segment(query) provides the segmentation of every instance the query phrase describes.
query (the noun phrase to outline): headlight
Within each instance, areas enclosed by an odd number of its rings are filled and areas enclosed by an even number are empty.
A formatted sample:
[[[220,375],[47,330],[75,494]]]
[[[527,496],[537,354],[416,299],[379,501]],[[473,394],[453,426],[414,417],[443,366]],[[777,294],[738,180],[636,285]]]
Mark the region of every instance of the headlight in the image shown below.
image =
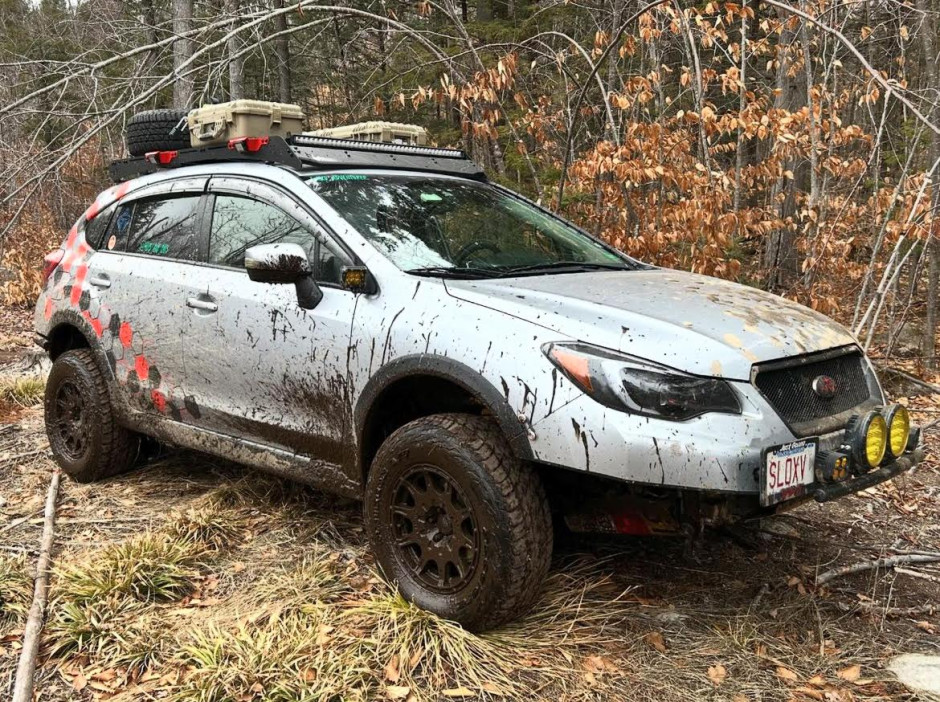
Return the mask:
[[[899,404],[887,408],[885,415],[888,431],[888,438],[887,447],[889,455],[893,458],[897,458],[901,456],[906,449],[910,435],[911,428],[910,417],[906,408]]]
[[[671,420],[685,420],[710,412],[741,414],[741,406],[735,393],[727,382],[720,379],[694,376],[601,348],[581,343],[550,343],[543,346],[543,352],[576,386],[599,403],[617,410]]]
[[[856,416],[851,419],[847,426],[846,436],[848,437],[855,464],[861,471],[865,472],[878,466],[883,460],[887,447],[887,425],[883,416],[879,412],[873,410],[861,417]]]

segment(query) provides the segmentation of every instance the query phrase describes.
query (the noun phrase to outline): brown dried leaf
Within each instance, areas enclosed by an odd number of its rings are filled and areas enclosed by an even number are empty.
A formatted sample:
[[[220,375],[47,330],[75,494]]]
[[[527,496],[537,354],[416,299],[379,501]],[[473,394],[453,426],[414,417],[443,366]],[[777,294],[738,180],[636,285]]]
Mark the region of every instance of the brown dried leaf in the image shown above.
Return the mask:
[[[392,683],[396,683],[400,680],[400,675],[398,667],[399,663],[399,658],[398,654],[394,654],[389,661],[384,670],[386,680]]]
[[[727,677],[727,672],[725,666],[718,664],[708,668],[708,677],[715,686],[721,685]]]
[[[646,641],[651,647],[664,654],[668,652],[665,643],[664,638],[660,632],[654,632],[656,631],[648,633],[645,637]]]
[[[783,680],[790,682],[794,682],[798,680],[798,676],[795,672],[790,669],[783,666],[777,666],[776,671],[777,676]]]
[[[841,670],[837,673],[838,677],[849,682],[856,682],[860,676],[861,670],[860,665],[855,665],[848,667]]]
[[[402,699],[407,698],[411,691],[409,686],[403,686],[391,685],[386,687],[386,693],[389,699]]]

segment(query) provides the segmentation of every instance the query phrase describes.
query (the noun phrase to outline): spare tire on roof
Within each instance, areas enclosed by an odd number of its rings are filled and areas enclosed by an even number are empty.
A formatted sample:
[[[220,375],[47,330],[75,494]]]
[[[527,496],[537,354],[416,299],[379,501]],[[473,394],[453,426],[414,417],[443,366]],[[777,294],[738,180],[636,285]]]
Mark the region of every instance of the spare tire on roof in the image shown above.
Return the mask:
[[[131,156],[142,156],[149,152],[177,150],[190,147],[189,131],[185,119],[187,112],[173,109],[162,109],[141,112],[135,115],[128,121],[126,133],[127,148]]]

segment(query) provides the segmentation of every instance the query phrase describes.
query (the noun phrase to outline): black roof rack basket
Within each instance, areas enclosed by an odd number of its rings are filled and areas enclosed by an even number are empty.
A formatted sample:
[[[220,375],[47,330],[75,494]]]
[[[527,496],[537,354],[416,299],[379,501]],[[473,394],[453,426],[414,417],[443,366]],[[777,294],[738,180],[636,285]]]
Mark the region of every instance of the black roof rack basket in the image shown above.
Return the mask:
[[[483,170],[469,159],[463,151],[436,147],[416,146],[331,138],[309,135],[296,135],[286,139],[272,136],[256,144],[253,151],[248,151],[242,143],[240,148],[222,146],[153,153],[143,157],[114,161],[108,169],[113,182],[120,182],[165,169],[192,165],[228,162],[258,162],[279,165],[299,171],[310,171],[352,168],[376,168],[398,170],[413,170],[487,180]]]

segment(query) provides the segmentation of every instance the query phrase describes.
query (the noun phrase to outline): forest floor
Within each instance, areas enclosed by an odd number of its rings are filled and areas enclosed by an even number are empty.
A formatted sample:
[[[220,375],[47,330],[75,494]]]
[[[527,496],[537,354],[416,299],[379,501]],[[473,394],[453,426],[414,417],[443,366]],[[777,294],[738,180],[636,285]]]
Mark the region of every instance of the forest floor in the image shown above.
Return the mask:
[[[378,579],[365,540],[358,505],[195,453],[175,451],[132,473],[97,484],[83,486],[63,477],[59,495],[51,595],[37,677],[39,700],[334,700],[378,699],[725,700],[928,700],[899,683],[886,666],[898,653],[940,653],[940,563],[865,571],[816,586],[815,577],[828,569],[911,551],[940,551],[940,469],[935,432],[928,438],[928,460],[909,475],[833,504],[804,506],[786,515],[707,536],[689,552],[685,542],[666,538],[568,541],[557,548],[550,579],[535,611],[513,624],[479,637],[406,605]],[[0,446],[0,698],[11,689],[42,525],[42,509],[53,466],[42,426],[41,381],[24,380],[31,324],[27,313],[0,312]],[[920,424],[940,416],[936,397],[908,397]]]

